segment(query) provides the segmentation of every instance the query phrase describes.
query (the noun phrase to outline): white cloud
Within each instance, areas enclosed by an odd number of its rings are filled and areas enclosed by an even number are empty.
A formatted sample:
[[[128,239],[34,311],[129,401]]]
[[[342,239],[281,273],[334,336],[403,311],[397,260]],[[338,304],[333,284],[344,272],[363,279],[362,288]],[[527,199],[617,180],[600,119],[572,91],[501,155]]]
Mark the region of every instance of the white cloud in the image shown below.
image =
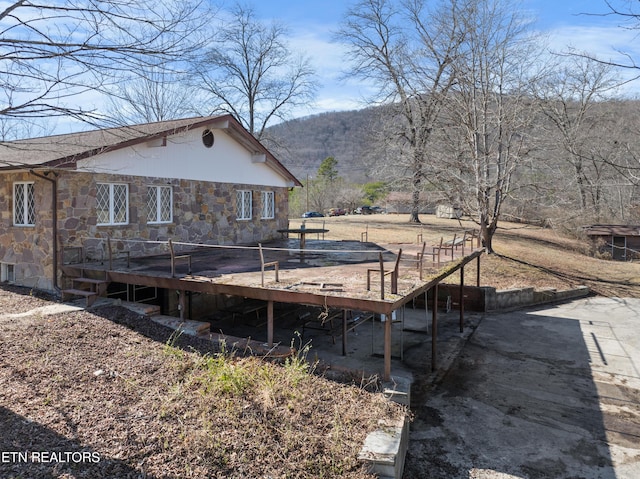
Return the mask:
[[[305,115],[330,111],[359,109],[366,106],[366,99],[373,90],[373,86],[362,80],[348,77],[346,69],[347,63],[347,54],[345,46],[331,40],[331,27],[326,25],[316,25],[303,31],[296,32],[292,38],[291,45],[298,51],[309,57],[317,76],[319,87],[316,101]]]
[[[625,65],[640,64],[640,45],[637,32],[612,25],[610,26],[566,26],[557,28],[549,32],[549,45],[552,52],[561,53],[573,50],[577,52],[584,52],[604,61]],[[621,93],[628,95],[640,95],[640,80],[629,81],[621,90]],[[632,80],[640,74],[640,70],[620,68],[619,72],[621,79]]]
[[[617,27],[587,26],[568,26],[550,31],[550,41],[553,49],[557,51],[563,51],[570,47],[580,51],[588,52],[606,61],[628,61],[627,57],[620,52],[624,52],[633,58],[640,59],[640,47],[638,43],[637,33]]]

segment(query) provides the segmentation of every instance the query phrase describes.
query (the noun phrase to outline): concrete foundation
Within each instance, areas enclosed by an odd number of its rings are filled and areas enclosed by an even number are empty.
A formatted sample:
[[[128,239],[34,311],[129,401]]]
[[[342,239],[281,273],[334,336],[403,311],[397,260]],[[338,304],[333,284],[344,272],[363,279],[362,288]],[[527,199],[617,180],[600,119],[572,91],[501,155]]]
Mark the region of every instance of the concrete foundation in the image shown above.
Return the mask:
[[[359,460],[367,464],[370,471],[378,476],[379,479],[400,479],[403,474],[405,456],[408,447],[409,439],[409,421],[406,419],[393,422],[386,420],[381,420],[379,424],[379,429],[369,434],[359,455]]]

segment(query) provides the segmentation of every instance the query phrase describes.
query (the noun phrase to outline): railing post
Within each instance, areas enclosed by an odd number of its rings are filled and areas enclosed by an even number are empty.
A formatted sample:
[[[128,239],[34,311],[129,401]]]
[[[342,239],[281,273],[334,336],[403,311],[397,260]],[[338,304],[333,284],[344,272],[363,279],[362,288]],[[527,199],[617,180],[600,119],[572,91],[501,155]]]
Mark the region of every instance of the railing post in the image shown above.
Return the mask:
[[[365,232],[363,232],[361,233],[361,237],[360,241],[363,242],[368,242],[368,224],[366,224]]]
[[[107,236],[107,241],[109,257],[109,269],[110,271],[113,270],[112,261],[112,249],[111,240],[110,236]]]
[[[392,273],[391,286],[391,293],[393,294],[397,294],[398,288],[399,265],[401,258],[402,253],[402,249],[400,249],[398,253],[394,269]]]
[[[169,237],[168,242],[170,252],[171,262],[171,277],[174,278],[175,276],[175,257],[174,250],[172,242],[172,241]]]
[[[422,282],[423,278],[424,259],[425,253],[424,255],[426,248],[426,242],[423,242],[422,252],[421,252],[418,263],[419,273],[419,278]]]
[[[379,255],[380,280],[381,292],[381,299],[384,299],[384,290],[385,284],[384,277],[385,277],[383,257],[382,252],[380,252]]]
[[[264,257],[261,243],[258,243],[259,248],[259,252],[261,263],[261,286],[264,287],[264,278],[265,268]]]

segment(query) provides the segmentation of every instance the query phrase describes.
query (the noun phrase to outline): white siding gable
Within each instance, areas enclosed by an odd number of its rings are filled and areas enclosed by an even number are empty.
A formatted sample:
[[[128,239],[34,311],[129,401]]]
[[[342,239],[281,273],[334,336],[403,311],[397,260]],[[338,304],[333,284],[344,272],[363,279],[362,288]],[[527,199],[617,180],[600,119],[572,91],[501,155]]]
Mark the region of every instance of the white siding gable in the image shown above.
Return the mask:
[[[213,182],[246,184],[279,187],[291,186],[287,180],[264,162],[264,156],[255,156],[223,130],[212,129],[215,138],[213,146],[209,148],[205,147],[202,141],[203,127],[167,137],[166,144],[160,139],[104,153],[78,161],[77,170],[98,173],[207,181]]]

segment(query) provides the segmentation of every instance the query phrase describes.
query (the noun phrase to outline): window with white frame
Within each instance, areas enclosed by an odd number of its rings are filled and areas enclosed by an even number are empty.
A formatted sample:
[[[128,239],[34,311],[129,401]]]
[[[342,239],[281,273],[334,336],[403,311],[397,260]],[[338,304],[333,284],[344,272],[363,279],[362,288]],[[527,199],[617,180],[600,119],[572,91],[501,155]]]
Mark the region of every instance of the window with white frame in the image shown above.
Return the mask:
[[[262,203],[261,201],[261,219],[273,219],[275,216],[275,212],[274,191],[263,191],[261,194]]]
[[[169,223],[173,221],[172,215],[173,211],[173,207],[172,188],[169,186],[147,186],[147,219],[148,223]]]
[[[129,220],[128,189],[128,184],[98,183],[97,186],[96,197],[97,225],[119,225],[128,224]]]
[[[236,218],[239,220],[248,220],[252,219],[252,190],[238,190],[236,193]]]
[[[34,182],[18,182],[14,184],[14,225],[21,226],[31,226],[35,225],[35,218],[36,214],[35,205]]]

